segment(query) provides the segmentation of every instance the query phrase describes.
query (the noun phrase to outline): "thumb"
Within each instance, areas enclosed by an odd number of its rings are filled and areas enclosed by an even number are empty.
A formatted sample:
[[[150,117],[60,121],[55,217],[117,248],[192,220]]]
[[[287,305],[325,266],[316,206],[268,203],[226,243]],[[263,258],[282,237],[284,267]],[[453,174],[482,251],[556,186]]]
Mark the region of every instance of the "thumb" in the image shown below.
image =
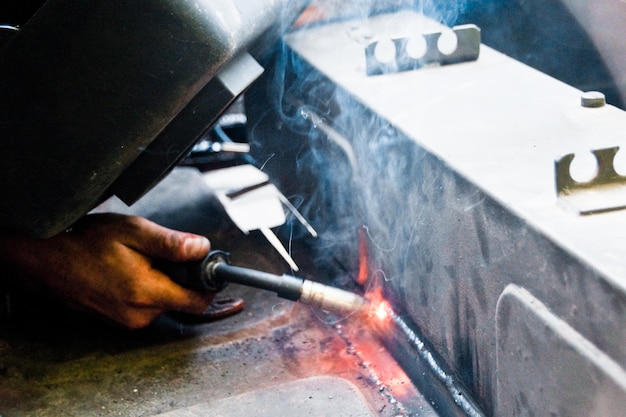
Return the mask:
[[[195,260],[200,259],[206,256],[210,249],[210,241],[206,237],[187,233],[175,232],[182,235],[183,244],[182,245],[182,259],[172,259],[175,260]]]

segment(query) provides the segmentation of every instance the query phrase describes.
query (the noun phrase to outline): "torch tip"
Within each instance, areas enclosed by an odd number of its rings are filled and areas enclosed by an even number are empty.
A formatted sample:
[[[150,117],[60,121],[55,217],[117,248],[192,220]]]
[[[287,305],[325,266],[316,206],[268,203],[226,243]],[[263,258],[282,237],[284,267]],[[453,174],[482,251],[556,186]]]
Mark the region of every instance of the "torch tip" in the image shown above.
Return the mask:
[[[326,310],[346,313],[365,312],[370,310],[369,301],[357,294],[347,291],[308,280],[304,280],[301,293],[300,301],[307,304]]]

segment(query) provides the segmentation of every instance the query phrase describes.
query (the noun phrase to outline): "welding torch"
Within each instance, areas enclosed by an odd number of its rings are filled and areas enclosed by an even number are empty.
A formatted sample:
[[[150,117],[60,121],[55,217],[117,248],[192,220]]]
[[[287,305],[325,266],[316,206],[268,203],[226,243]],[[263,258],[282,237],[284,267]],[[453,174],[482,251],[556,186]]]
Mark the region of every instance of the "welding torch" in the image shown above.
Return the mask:
[[[354,293],[313,281],[285,274],[277,275],[253,269],[231,265],[229,253],[216,250],[209,253],[203,260],[195,262],[175,263],[169,262],[161,264],[157,264],[157,268],[163,271],[175,282],[184,287],[202,292],[209,292],[216,293],[221,291],[230,283],[234,283],[274,292],[281,298],[306,304],[325,310],[343,313],[365,311],[370,303],[364,298]]]

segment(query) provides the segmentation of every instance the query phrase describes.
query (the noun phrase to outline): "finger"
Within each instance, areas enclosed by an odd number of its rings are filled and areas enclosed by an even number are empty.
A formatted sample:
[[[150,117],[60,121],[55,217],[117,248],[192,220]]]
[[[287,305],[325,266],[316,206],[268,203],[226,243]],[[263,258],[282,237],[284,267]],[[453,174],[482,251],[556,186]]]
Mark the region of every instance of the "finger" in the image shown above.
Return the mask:
[[[163,299],[163,312],[174,311],[195,314],[201,314],[206,311],[214,297],[214,294],[210,293],[201,293],[180,287],[180,290],[173,290],[169,297]]]
[[[181,262],[201,259],[210,251],[210,242],[206,237],[190,233],[178,231],[164,227],[144,218],[131,216],[127,220],[131,226],[129,230],[126,230],[124,243],[136,250],[151,257]]]
[[[141,309],[134,309],[109,315],[107,318],[124,327],[130,329],[139,329],[147,326],[163,312],[161,310],[153,308],[143,308]]]
[[[150,290],[151,303],[161,308],[163,312],[170,311],[187,312],[185,313],[199,314],[203,313],[208,307],[213,298],[214,294],[210,293],[203,293],[185,288],[173,282],[164,274],[159,271],[153,271],[162,278],[154,282]]]

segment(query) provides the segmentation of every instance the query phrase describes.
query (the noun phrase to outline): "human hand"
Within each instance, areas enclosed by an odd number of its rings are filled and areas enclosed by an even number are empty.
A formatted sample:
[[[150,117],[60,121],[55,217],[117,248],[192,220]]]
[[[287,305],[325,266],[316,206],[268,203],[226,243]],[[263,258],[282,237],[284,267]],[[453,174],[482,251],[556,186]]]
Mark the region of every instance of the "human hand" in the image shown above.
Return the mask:
[[[204,294],[183,288],[173,282],[163,273],[152,266],[159,259],[177,262],[200,260],[210,251],[209,240],[201,236],[169,229],[158,225],[144,218],[114,214],[93,214],[84,217],[69,231],[47,239],[7,236],[0,237],[0,261],[18,276],[26,279],[28,285],[46,288],[73,307],[94,311],[128,328],[140,328],[146,326],[162,313],[172,311],[200,314],[206,310],[213,298],[212,294]]]

